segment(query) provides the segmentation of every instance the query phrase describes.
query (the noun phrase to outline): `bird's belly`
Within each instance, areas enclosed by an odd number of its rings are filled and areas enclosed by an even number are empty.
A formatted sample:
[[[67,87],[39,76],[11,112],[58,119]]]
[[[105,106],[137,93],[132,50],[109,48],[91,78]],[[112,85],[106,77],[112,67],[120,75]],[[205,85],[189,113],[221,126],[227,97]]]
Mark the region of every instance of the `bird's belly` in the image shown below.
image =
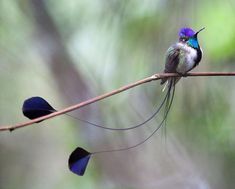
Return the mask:
[[[180,73],[184,74],[191,70],[195,65],[195,61],[197,56],[196,51],[194,52],[195,51],[191,51],[191,53],[188,53],[185,57],[178,65],[176,69],[177,72]]]

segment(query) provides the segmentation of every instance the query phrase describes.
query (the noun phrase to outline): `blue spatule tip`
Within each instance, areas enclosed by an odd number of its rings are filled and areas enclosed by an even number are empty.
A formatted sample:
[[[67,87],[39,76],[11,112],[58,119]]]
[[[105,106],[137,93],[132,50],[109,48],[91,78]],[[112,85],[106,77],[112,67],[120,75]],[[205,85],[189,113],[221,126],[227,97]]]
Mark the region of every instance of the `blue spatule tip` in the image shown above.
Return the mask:
[[[32,97],[25,100],[22,107],[22,111],[24,115],[25,116],[30,119],[35,119],[52,113],[56,111],[46,100],[41,97]]]
[[[70,170],[74,173],[80,176],[83,176],[89,161],[90,157],[91,157],[91,153],[90,153],[82,148],[78,147],[71,153],[71,154],[68,161],[68,165]]]

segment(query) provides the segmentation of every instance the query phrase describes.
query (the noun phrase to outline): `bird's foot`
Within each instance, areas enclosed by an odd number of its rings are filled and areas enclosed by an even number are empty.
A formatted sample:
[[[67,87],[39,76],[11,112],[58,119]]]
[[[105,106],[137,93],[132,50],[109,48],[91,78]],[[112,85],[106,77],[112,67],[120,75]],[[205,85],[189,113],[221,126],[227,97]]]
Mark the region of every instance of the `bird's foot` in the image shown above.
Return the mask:
[[[187,73],[183,73],[177,72],[177,74],[178,74],[182,77],[187,77]]]

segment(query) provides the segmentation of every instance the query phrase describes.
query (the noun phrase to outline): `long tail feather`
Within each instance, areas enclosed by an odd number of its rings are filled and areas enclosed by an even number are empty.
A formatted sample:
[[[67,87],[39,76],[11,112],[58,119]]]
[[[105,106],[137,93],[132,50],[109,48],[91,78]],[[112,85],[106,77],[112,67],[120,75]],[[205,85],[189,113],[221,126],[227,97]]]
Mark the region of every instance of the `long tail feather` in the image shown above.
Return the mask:
[[[82,119],[67,113],[64,115],[66,115],[72,118],[80,121],[92,126],[108,130],[115,131],[125,131],[135,129],[140,127],[143,126],[154,118],[160,111],[164,105],[167,99],[167,93],[164,98],[158,107],[152,115],[142,122],[138,124],[131,126],[130,126],[126,128],[114,128],[98,124]],[[31,110],[38,111],[48,111],[48,113],[52,113],[57,111],[55,109],[51,110],[39,108],[35,109],[33,109]],[[29,108],[28,110],[30,110]]]
[[[162,120],[155,130],[146,138],[138,143],[134,145],[128,147],[117,149],[106,150],[93,152],[92,154],[105,153],[111,152],[124,151],[135,148],[141,145],[147,141],[162,127],[164,123],[167,118],[168,115],[173,102],[175,90],[175,86],[173,84],[171,88],[170,86],[168,89],[167,95],[166,93],[167,99],[169,99],[169,103],[166,103],[165,106],[166,112],[165,110],[164,116]],[[173,91],[172,94],[171,95],[171,90]],[[173,86],[173,90],[172,89]]]
[[[165,103],[167,99],[167,94],[166,94],[163,100],[160,105],[154,113],[144,121],[136,125],[131,126],[126,128],[113,128],[102,125],[101,125],[85,120],[82,119],[69,114],[65,114],[73,118],[88,124],[96,127],[108,130],[117,131],[123,131],[135,129],[140,127],[144,125],[153,119],[160,111]]]

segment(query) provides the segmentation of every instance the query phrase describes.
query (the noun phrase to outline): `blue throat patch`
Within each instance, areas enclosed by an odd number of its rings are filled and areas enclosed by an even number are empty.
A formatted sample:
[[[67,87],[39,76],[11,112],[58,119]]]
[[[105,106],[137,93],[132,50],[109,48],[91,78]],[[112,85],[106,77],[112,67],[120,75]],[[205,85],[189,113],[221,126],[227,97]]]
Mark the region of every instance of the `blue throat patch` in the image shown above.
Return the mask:
[[[190,38],[187,42],[188,45],[194,48],[199,48],[199,46],[198,42],[196,38]]]

